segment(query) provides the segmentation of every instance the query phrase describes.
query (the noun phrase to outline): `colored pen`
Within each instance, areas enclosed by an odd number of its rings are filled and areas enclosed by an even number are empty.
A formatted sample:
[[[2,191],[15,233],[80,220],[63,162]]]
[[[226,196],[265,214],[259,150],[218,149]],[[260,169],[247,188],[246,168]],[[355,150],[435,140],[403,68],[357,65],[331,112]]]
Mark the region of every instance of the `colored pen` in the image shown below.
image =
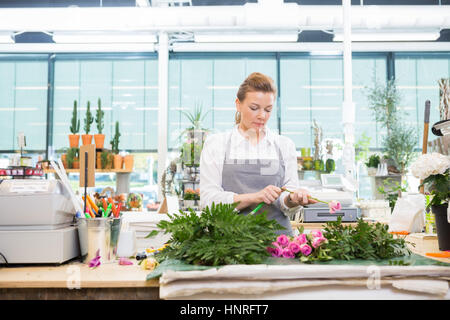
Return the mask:
[[[104,217],[108,217],[109,213],[110,213],[112,204],[109,204],[103,216]]]
[[[255,214],[258,210],[259,211],[264,204],[264,202],[261,202],[255,209],[250,212],[251,215]]]
[[[122,205],[121,201],[118,205],[116,212],[116,218],[118,218],[119,217]]]

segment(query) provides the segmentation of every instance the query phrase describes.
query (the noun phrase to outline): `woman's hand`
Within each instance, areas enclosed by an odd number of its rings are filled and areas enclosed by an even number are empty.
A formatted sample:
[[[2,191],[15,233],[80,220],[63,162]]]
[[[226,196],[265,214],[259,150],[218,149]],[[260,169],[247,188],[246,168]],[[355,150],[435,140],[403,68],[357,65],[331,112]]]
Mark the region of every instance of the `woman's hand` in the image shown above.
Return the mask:
[[[300,188],[295,190],[291,193],[285,198],[285,204],[289,207],[294,207],[300,205],[305,206],[311,204],[317,203],[317,201],[309,198],[310,197],[310,193],[306,190]]]
[[[261,190],[253,194],[253,199],[254,203],[259,203],[263,202],[267,204],[271,204],[272,203],[278,199],[282,192],[280,188],[273,185],[268,185],[268,186]]]

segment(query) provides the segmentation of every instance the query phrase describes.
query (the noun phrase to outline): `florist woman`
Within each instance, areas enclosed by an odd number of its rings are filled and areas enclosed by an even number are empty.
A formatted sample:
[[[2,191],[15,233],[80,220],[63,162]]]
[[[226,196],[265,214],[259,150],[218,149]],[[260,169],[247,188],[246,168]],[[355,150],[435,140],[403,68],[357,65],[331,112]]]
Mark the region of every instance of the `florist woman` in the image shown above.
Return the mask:
[[[269,129],[266,125],[270,118],[276,95],[276,88],[272,79],[260,73],[252,73],[244,81],[239,88],[235,102],[236,108],[235,120],[236,124],[231,131],[208,136],[203,147],[200,163],[200,204],[202,208],[209,206],[213,203],[239,203],[236,208],[241,214],[247,215],[261,203],[265,203],[258,212],[268,211],[267,218],[276,220],[284,229],[277,232],[279,234],[293,235],[289,217],[296,212],[302,206],[317,202],[308,198],[309,194],[306,190],[298,188],[297,162],[295,145],[289,138],[281,136]],[[282,187],[294,191],[290,193],[282,191]]]

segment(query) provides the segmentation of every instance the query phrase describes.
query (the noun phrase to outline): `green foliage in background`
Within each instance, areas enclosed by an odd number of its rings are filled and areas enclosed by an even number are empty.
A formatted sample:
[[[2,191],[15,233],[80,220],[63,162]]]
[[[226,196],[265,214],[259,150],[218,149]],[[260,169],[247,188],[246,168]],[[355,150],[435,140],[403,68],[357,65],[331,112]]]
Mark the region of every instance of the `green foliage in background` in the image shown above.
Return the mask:
[[[450,198],[450,169],[447,169],[443,174],[431,175],[425,179],[419,187],[423,186],[428,185],[429,190],[431,190],[432,200],[427,204],[427,209],[433,205],[437,205],[449,202]]]
[[[394,181],[390,178],[385,179],[387,180],[383,180],[383,186],[378,187],[378,191],[384,196],[384,199],[388,201],[392,212],[394,208],[400,194],[407,191],[408,187],[407,181],[405,179],[403,187],[398,181]]]
[[[374,87],[367,89],[369,108],[374,116],[377,123],[387,129],[387,134],[383,139],[382,144],[389,159],[392,159],[395,165],[403,176],[406,172],[407,168],[415,156],[414,149],[418,139],[417,131],[415,127],[407,125],[403,118],[408,114],[402,111],[398,106],[401,100],[401,96],[396,86],[395,80],[388,80],[385,86],[374,81]]]
[[[365,165],[370,168],[378,168],[379,163],[380,165],[380,160],[381,160],[379,155],[378,154],[374,154],[370,156],[367,162],[365,162]]]
[[[355,161],[366,161],[367,158],[370,151],[369,149],[371,140],[371,138],[367,136],[365,132],[363,132],[361,136],[355,144]]]

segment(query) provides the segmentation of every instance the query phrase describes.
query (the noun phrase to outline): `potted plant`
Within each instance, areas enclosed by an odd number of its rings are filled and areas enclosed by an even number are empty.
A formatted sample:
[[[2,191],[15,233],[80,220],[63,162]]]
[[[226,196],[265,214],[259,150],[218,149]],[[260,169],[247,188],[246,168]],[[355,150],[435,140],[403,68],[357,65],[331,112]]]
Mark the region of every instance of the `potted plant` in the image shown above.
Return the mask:
[[[375,176],[378,168],[378,166],[380,163],[380,156],[377,154],[372,154],[369,158],[367,162],[365,162],[365,164],[367,167],[368,175],[371,176]]]
[[[84,127],[85,133],[86,134],[82,135],[82,141],[83,145],[87,145],[91,144],[92,140],[92,135],[88,134],[90,133],[90,127],[94,120],[94,119],[90,110],[90,101],[88,101],[87,104],[86,115],[84,121]]]
[[[104,127],[104,112],[101,108],[101,100],[99,97],[98,102],[98,107],[96,111],[96,115],[95,120],[98,133],[94,135],[94,139],[95,143],[97,149],[102,149],[104,145],[105,136],[102,132]]]
[[[202,142],[202,145],[206,137],[207,129],[202,128],[202,122],[206,116],[209,112],[209,111],[203,114],[202,107],[198,105],[196,105],[193,112],[189,112],[181,111],[187,118],[191,124],[191,127],[187,128],[184,132],[186,132],[188,136],[188,139],[194,140],[197,142]]]
[[[78,158],[78,148],[70,148],[67,153],[67,158],[66,156],[67,164],[69,169],[73,169],[74,167],[74,163],[77,158]],[[78,163],[78,168],[79,166],[79,161]]]
[[[386,128],[387,134],[382,140],[382,144],[385,149],[387,161],[391,163],[391,168],[388,167],[388,171],[395,173],[399,173],[402,178],[405,175],[408,167],[415,155],[414,149],[418,139],[415,127],[409,126],[402,120],[406,113],[402,113],[398,106],[401,100],[401,96],[396,86],[395,80],[389,80],[385,86],[374,81],[374,87],[368,89],[368,100],[369,106],[375,118],[376,122]]]
[[[186,208],[191,208],[195,206],[196,194],[196,192],[191,188],[187,188],[185,191],[183,199],[184,199],[184,204]]]
[[[423,181],[420,185],[419,190],[424,185],[425,192],[429,193],[432,198],[427,207],[428,210],[431,207],[432,212],[435,216],[436,228],[438,240],[439,250],[443,251],[450,250],[450,223],[449,219],[450,213],[449,203],[450,199],[450,157],[437,153],[432,153],[430,154],[423,154],[412,164],[411,169],[412,174]]]
[[[112,169],[113,157],[110,151],[105,150],[101,152],[100,157],[101,164],[100,168],[105,169]]]
[[[126,154],[123,158],[124,168],[128,171],[132,171],[134,166],[134,155],[130,154]]]
[[[114,169],[122,169],[123,161],[122,157],[119,153],[119,139],[121,135],[119,129],[119,123],[120,122],[116,121],[115,126],[115,131],[113,139],[110,141],[112,148],[112,152],[114,155]]]
[[[79,135],[80,123],[80,119],[78,119],[77,106],[77,102],[75,99],[74,102],[72,117],[71,121],[70,132],[73,133],[69,135],[69,142],[70,148],[77,148],[79,145]]]

